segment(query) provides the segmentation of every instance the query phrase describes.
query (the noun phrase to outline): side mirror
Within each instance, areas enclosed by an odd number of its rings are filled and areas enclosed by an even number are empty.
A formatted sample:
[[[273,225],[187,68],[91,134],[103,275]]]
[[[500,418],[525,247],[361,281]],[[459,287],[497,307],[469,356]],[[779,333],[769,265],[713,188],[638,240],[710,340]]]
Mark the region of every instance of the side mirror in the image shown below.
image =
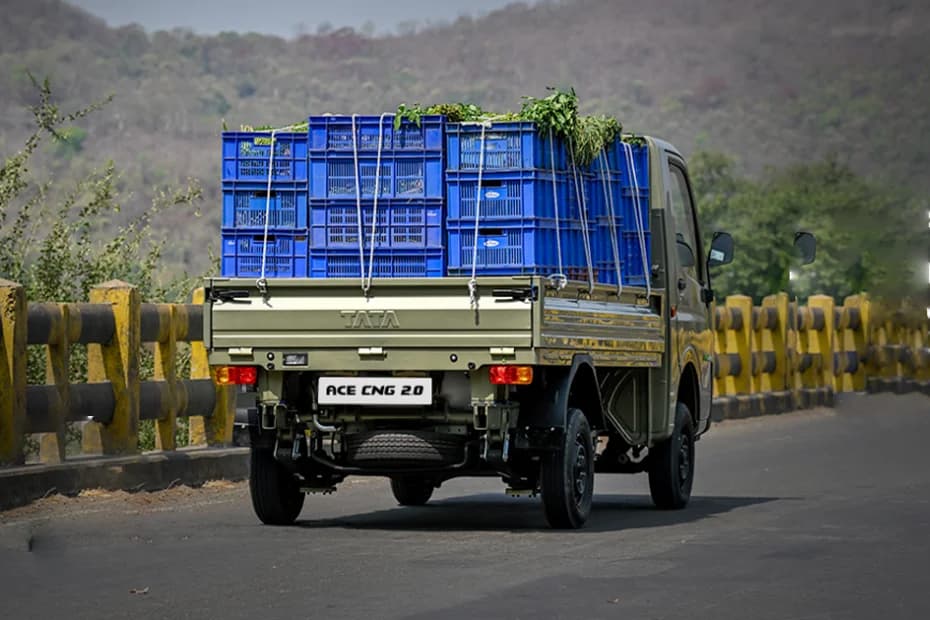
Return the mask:
[[[816,239],[813,234],[806,232],[797,232],[795,236],[794,246],[804,265],[814,262],[816,255]]]
[[[734,253],[734,242],[732,237],[729,233],[723,232],[716,232],[713,236],[707,262],[709,268],[728,264],[732,262]]]

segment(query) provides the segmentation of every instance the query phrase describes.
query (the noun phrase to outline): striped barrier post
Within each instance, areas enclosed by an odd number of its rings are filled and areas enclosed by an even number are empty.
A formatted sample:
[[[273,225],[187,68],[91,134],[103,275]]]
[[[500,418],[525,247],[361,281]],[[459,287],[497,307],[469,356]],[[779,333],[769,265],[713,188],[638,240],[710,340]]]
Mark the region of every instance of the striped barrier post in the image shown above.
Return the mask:
[[[834,314],[834,324],[836,331],[834,342],[834,389],[836,393],[862,391],[866,390],[866,365],[869,353],[869,328],[871,303],[865,294],[846,297],[842,307],[836,307]]]
[[[764,413],[778,413],[790,410],[793,406],[793,398],[789,388],[787,372],[788,361],[786,352],[788,325],[788,296],[784,292],[764,298],[760,307],[753,308],[752,319],[753,346],[751,367],[753,378],[753,394],[759,396],[762,400],[761,406]]]
[[[86,423],[83,430],[83,452],[91,454],[133,454],[138,452],[138,437],[140,394],[139,359],[141,340],[140,296],[136,288],[123,282],[113,281],[92,288],[89,298],[91,303],[111,306],[114,323],[113,335],[109,342],[88,344],[88,384],[107,382],[111,385],[114,406],[111,418],[108,423],[93,421]]]
[[[0,279],[0,464],[10,465],[23,463],[24,457],[24,435],[26,431],[26,366],[24,362],[26,358],[26,300],[23,288],[15,283]]]
[[[834,372],[833,367],[834,301],[832,297],[818,295],[808,298],[808,305],[797,309],[797,336],[798,350],[796,372],[799,377],[797,396],[797,404],[799,408],[806,408],[832,405]]]

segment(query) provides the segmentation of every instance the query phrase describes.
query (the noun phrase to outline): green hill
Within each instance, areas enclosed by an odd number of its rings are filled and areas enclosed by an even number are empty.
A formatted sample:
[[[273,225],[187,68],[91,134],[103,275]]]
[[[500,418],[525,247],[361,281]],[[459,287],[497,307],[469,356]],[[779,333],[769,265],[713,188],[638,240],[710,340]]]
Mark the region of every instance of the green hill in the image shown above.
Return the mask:
[[[924,170],[930,159],[930,70],[930,4],[919,0],[785,0],[778,2],[719,0],[643,3],[632,0],[579,0],[528,7],[519,4],[477,20],[461,19],[450,25],[404,36],[369,38],[348,29],[290,40],[260,35],[227,33],[208,38],[181,31],[147,33],[137,27],[114,28],[76,8],[54,0],[8,0],[0,17],[0,153],[7,155],[17,148],[28,127],[34,90],[24,71],[49,76],[66,109],[115,93],[114,102],[82,122],[66,148],[48,149],[41,162],[50,174],[66,179],[112,157],[121,169],[126,211],[131,213],[147,206],[155,186],[195,176],[205,189],[204,217],[176,213],[163,223],[172,234],[171,257],[195,270],[205,266],[205,246],[216,243],[219,220],[219,139],[223,118],[233,129],[243,123],[289,124],[311,113],[392,111],[401,102],[471,101],[493,109],[516,109],[522,95],[543,95],[547,86],[575,86],[585,111],[616,114],[627,129],[666,137],[684,150],[709,149],[730,153],[749,174],[834,153],[865,175],[907,187],[917,193],[930,192],[930,180]]]

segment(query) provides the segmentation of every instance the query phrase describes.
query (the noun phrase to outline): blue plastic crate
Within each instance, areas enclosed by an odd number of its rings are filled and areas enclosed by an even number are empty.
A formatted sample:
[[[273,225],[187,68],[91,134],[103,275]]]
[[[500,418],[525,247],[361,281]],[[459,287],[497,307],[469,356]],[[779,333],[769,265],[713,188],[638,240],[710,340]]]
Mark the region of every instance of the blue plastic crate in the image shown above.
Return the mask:
[[[443,169],[441,153],[415,153],[395,152],[382,154],[380,172],[380,178],[376,179],[378,164],[377,155],[366,155],[358,157],[358,173],[362,198],[373,198],[377,179],[379,196],[385,198],[443,198]],[[311,156],[310,162],[311,178],[310,192],[312,198],[356,198],[356,175],[355,160],[352,155],[326,153]]]
[[[497,122],[484,130],[484,170],[553,169],[560,171],[568,169],[565,144],[556,137],[550,142],[549,136],[540,135],[534,122]],[[476,124],[460,123],[447,123],[446,128],[448,170],[477,170],[481,159],[482,127]]]
[[[619,174],[622,186],[628,188],[633,188],[633,176],[630,170],[624,143],[618,140],[606,149],[607,169]],[[640,146],[629,145],[637,183],[640,188],[649,188],[649,154],[648,147],[644,145]],[[599,175],[604,162],[599,158],[592,163],[589,171]]]
[[[606,184],[612,200],[613,215],[618,225],[622,225],[629,230],[635,230],[636,224],[635,216],[637,205],[637,195],[639,210],[645,227],[648,228],[648,221],[650,206],[650,195],[647,187],[641,187],[638,194],[631,188],[624,186],[618,176],[612,176]],[[586,194],[589,217],[600,218],[607,218],[610,213],[608,199],[605,195],[605,185],[598,174],[593,180],[589,178],[586,182]]]
[[[616,236],[622,233],[636,234],[639,226],[636,219],[636,203],[633,190],[618,188],[619,196],[614,196],[614,219],[612,225],[608,215],[600,215],[594,219],[596,240],[595,247],[598,261],[613,261],[613,252],[610,242],[611,229]],[[642,192],[638,204],[643,230],[648,233],[650,229],[650,206],[648,193]],[[595,204],[594,208],[599,212],[606,212],[606,207],[602,204]]]
[[[626,231],[617,233],[618,254],[621,266],[621,274],[624,285],[645,286],[646,279],[638,233]],[[599,227],[599,242],[606,244],[607,249],[596,262],[599,283],[617,284],[616,269],[609,238],[605,235],[607,229]],[[646,264],[647,268],[651,266],[651,235],[648,231],[644,235],[646,250]]]
[[[613,209],[614,217],[618,220],[622,220],[623,210],[621,202],[623,194],[623,186],[620,171],[605,170],[602,176],[600,171],[586,176],[586,195],[589,207],[589,212],[595,217],[607,217],[609,213],[608,204],[608,196],[605,196],[605,188],[613,202]]]
[[[378,224],[375,230],[376,237],[375,248],[415,249],[440,248],[444,247],[442,230],[443,220],[442,201],[438,200],[385,200],[378,203]],[[345,249],[358,247],[358,212],[355,201],[345,200],[337,201],[312,201],[310,208],[311,218],[311,249]],[[366,247],[370,246],[374,208],[370,200],[362,205],[362,235]]]
[[[548,219],[522,219],[514,221],[482,222],[478,228],[477,274],[482,275],[509,275],[532,274],[549,275],[558,271],[559,260],[555,221]],[[449,275],[471,275],[475,238],[474,221],[447,221],[448,257]],[[563,272],[568,273],[586,269],[587,262],[582,224],[578,221],[566,220],[559,223]],[[593,227],[589,227],[589,243],[593,242]]]
[[[372,272],[374,278],[405,278],[442,277],[444,273],[444,251],[440,248],[422,251],[386,250],[375,250]],[[314,250],[310,252],[310,273],[313,278],[359,278],[362,274],[359,254],[357,250]],[[364,274],[366,278],[369,271],[369,255],[366,250]]]
[[[223,200],[222,227],[229,229],[265,229],[266,206],[269,192],[266,183],[227,182],[222,185]],[[306,182],[298,183],[286,183],[278,182],[273,184],[271,189],[268,228],[272,230],[293,231],[299,229],[306,229],[308,225],[308,186]]]
[[[554,218],[556,203],[559,209],[559,217],[565,219],[581,219],[577,204],[574,181],[571,174],[557,173],[553,176],[551,172],[540,170],[527,170],[504,172],[490,172],[482,174],[480,215],[482,222],[486,219],[543,218]],[[453,220],[474,218],[478,194],[478,172],[462,172],[448,171],[446,175],[447,207],[448,218]]]
[[[262,255],[265,238],[263,234],[248,233],[239,231],[222,231],[222,248],[221,275],[228,277],[259,277],[261,273]],[[292,234],[276,233],[267,235],[265,276],[269,278],[300,277],[307,277],[308,253],[308,239],[306,234]]]
[[[419,151],[442,151],[445,117],[437,115],[421,116],[420,125],[404,120],[398,130],[394,129],[395,114],[383,116],[356,116],[355,121],[355,144],[352,135],[353,121],[351,116],[309,116],[310,150],[315,151],[346,151],[350,153],[355,149],[361,152],[377,152],[380,142],[382,151],[402,150]]]
[[[267,181],[271,151],[271,132],[224,132],[222,136],[223,148],[223,181]],[[272,181],[308,181],[308,138],[306,133],[281,133],[274,136],[275,145]]]

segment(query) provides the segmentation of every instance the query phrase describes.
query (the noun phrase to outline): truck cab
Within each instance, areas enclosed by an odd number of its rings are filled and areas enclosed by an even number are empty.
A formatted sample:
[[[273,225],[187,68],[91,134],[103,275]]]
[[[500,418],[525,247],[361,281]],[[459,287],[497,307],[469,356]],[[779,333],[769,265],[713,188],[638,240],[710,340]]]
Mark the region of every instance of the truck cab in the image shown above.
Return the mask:
[[[400,505],[424,505],[438,486],[457,476],[499,476],[510,495],[541,495],[546,518],[554,528],[581,528],[591,511],[594,474],[648,472],[652,498],[659,509],[681,509],[688,503],[693,479],[696,440],[710,428],[714,344],[709,267],[731,261],[733,240],[723,233],[706,243],[701,233],[685,160],[671,144],[645,137],[649,160],[648,223],[635,242],[649,245],[642,286],[596,283],[589,270],[566,281],[541,275],[374,279],[368,287],[357,279],[272,279],[210,278],[203,333],[219,381],[244,385],[255,398],[249,421],[252,506],[264,524],[290,524],[299,516],[307,493],[331,493],[348,475],[386,476]]]

